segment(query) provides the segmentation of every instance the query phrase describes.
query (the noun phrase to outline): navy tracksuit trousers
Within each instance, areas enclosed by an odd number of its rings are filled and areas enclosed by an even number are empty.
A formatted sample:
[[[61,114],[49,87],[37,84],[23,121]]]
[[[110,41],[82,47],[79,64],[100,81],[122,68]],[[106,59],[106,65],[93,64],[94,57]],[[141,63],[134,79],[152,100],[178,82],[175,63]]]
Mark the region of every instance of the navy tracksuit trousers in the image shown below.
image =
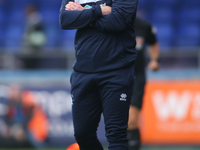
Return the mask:
[[[70,79],[72,88],[71,87],[72,101],[72,110],[74,127],[74,131],[76,140],[80,147],[80,150],[103,150],[102,146],[97,138],[97,130],[101,115],[103,112],[104,117],[106,136],[109,143],[109,150],[128,150],[127,131],[127,127],[129,109],[130,101],[132,96],[134,81],[134,67],[132,66],[127,68],[122,69],[108,72],[94,73],[82,73],[74,71],[73,72]]]

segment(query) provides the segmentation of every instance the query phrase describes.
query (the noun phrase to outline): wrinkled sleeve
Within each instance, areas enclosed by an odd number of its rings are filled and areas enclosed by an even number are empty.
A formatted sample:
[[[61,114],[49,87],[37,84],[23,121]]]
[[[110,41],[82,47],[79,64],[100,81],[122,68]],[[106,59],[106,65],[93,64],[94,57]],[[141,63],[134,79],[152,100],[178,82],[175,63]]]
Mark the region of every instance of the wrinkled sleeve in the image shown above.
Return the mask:
[[[132,20],[133,16],[135,19],[136,12],[137,10],[138,0],[114,0],[112,3],[112,12],[108,15],[103,16],[93,23],[93,27],[94,27],[99,30],[103,31],[116,32],[124,30]]]
[[[60,25],[62,29],[79,29],[89,25],[89,24],[93,22],[102,16],[101,10],[100,6],[92,6],[92,8],[90,9],[85,9],[81,11],[73,10],[65,10],[65,5],[68,4],[69,0],[63,0],[61,6],[59,15],[59,19]]]

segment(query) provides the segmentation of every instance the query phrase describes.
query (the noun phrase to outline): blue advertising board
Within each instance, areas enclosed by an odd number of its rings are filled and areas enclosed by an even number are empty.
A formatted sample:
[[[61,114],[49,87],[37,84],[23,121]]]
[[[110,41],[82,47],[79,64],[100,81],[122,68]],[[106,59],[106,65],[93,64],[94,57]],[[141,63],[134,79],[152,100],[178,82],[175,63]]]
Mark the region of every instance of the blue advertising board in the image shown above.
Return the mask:
[[[46,84],[45,85],[44,80],[37,78],[38,82],[37,84],[34,84],[34,80],[32,80],[33,84],[30,84],[30,80],[28,84],[26,84],[26,78],[22,79],[18,83],[19,79],[12,82],[20,85],[24,91],[28,90],[32,92],[34,94],[35,98],[35,100],[34,98],[36,104],[40,105],[46,114],[49,122],[49,127],[48,134],[46,142],[49,146],[60,147],[64,147],[75,142],[74,135],[72,116],[71,98],[69,81],[65,81],[70,79],[68,78],[70,77],[61,78],[59,77],[64,82],[66,82],[66,84],[53,84],[55,83],[49,84],[54,81],[55,82],[52,78],[48,81],[48,85],[45,79]],[[8,84],[0,82],[0,128],[4,128],[3,127],[5,123],[3,119],[4,114],[5,115],[7,108],[9,94],[10,88],[10,84]],[[105,138],[105,134],[104,127],[103,116],[102,116],[98,131],[98,136],[101,142],[106,146],[107,142]],[[30,75],[29,79],[31,79]]]

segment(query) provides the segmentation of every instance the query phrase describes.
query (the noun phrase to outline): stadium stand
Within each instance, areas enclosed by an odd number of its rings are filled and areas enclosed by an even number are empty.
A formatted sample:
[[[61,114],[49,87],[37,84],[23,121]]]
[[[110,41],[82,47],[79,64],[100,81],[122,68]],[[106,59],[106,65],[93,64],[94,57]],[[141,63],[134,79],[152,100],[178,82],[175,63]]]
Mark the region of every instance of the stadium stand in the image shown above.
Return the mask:
[[[161,47],[165,47],[178,46],[183,47],[187,46],[189,47],[200,46],[199,37],[199,32],[200,20],[199,16],[200,12],[200,0],[150,0],[140,0],[139,9],[145,11],[145,18],[153,23],[157,27],[158,31],[158,37],[160,42]],[[33,3],[37,5],[39,9],[39,11],[43,17],[43,21],[46,28],[47,36],[47,40],[46,47],[73,47],[74,35],[75,31],[62,31],[59,26],[58,15],[61,1],[49,0],[19,0],[17,1],[5,0],[0,3],[0,47],[20,47],[22,42],[20,39],[22,38],[25,19],[25,8],[28,4]]]
[[[182,47],[188,46],[192,47],[196,47],[200,45],[200,33],[199,35],[200,31],[200,26],[196,24],[192,24],[192,23],[190,24],[181,24],[179,27],[178,34],[176,40],[176,45]]]

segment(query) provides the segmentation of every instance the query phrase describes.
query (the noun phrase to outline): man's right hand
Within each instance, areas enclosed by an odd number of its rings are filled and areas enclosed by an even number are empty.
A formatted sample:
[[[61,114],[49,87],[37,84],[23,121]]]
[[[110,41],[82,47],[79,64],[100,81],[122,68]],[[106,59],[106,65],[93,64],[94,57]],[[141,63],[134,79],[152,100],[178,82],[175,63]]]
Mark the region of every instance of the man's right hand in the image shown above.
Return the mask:
[[[110,14],[112,11],[112,7],[108,6],[100,6],[101,8],[102,14],[103,16],[106,15]]]

